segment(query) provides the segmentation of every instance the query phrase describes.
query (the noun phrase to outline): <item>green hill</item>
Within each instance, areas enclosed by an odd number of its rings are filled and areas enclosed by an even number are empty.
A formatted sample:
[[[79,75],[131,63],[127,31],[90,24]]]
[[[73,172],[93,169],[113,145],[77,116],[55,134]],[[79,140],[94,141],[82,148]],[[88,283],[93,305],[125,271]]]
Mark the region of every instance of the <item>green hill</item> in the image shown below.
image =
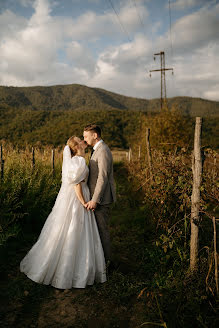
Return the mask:
[[[72,135],[82,136],[83,132],[83,127],[89,123],[94,122],[98,124],[102,127],[104,140],[112,147],[121,148],[127,148],[134,136],[135,132],[139,130],[141,126],[141,118],[143,114],[137,111],[124,111],[120,110],[98,111],[62,111],[58,110],[54,111],[41,110],[37,111],[20,109],[16,110],[10,109],[6,110],[0,109],[0,139],[9,141],[20,146],[27,144],[33,145],[36,144],[50,144],[56,146],[65,144],[66,140]]]
[[[75,110],[126,110],[132,110],[148,112],[157,112],[160,108],[160,99],[151,99],[151,100],[128,97],[98,88],[93,88],[76,84],[70,85],[61,85],[44,87],[40,86],[32,87],[8,87],[0,86],[0,108],[7,108],[31,110]],[[168,103],[170,106],[174,105],[181,110],[183,114],[188,114],[192,116],[209,116],[219,115],[219,102],[206,100],[201,98],[181,97],[168,98]]]
[[[70,135],[75,135],[81,136],[83,131],[83,127],[90,122],[94,122],[101,125],[104,139],[111,147],[126,148],[130,145],[135,138],[140,136],[142,125],[143,117],[152,112],[156,121],[156,115],[160,110],[160,103],[159,99],[148,100],[129,97],[124,96],[101,89],[88,87],[79,85],[65,85],[61,86],[41,87],[0,87],[0,140],[5,140],[21,146],[27,144],[50,144],[56,146],[64,144]],[[173,104],[184,115],[193,117],[198,115],[204,117],[203,132],[205,144],[215,148],[219,147],[218,133],[219,125],[216,117],[219,116],[219,102],[187,97],[175,97],[168,100],[170,108]],[[191,125],[195,118],[191,118],[190,127],[185,126],[185,130],[192,136],[191,131]]]

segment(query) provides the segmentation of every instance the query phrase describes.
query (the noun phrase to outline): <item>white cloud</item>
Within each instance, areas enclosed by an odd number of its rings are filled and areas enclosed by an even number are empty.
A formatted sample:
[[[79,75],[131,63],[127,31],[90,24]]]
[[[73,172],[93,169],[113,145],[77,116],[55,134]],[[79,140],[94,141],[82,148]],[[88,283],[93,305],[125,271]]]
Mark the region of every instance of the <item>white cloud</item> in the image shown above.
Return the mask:
[[[167,86],[167,96],[186,95],[219,100],[219,91],[215,86],[219,84],[219,59],[218,54],[219,50],[218,41],[218,5],[210,10],[206,8],[183,18],[177,21],[174,27],[174,53],[173,64],[175,75],[172,77],[171,73],[167,72],[166,76]],[[151,79],[148,78],[148,70],[159,68],[159,61],[153,62],[153,53],[158,52],[164,49],[167,55],[170,55],[170,51],[169,35],[162,36],[153,41],[147,40],[143,35],[137,35],[133,42],[124,44],[117,47],[112,47],[102,53],[99,57],[97,64],[100,68],[99,73],[90,81],[91,85],[98,85],[131,96],[137,96],[149,98],[159,97],[160,93],[160,73],[158,72],[153,74]],[[169,67],[170,56],[166,59],[166,67]]]
[[[88,2],[92,3],[96,3],[96,4],[100,3],[101,0],[88,0]],[[75,0],[73,0],[73,1],[74,1]]]
[[[119,16],[121,22],[126,26],[128,31],[136,31],[141,23],[139,16],[138,17],[140,11],[140,14],[141,20],[146,22],[148,18],[149,14],[145,7],[139,4],[138,7],[132,5],[132,2],[128,2],[125,6],[120,9]],[[136,8],[137,7],[137,10],[136,12]]]
[[[56,61],[56,52],[61,43],[60,36],[54,23],[49,15],[50,9],[48,1],[38,0],[34,3],[35,12],[31,19],[19,30],[13,30],[13,33],[8,33],[8,35],[0,45],[0,59],[4,64],[1,76],[1,84],[31,85],[41,77],[41,80],[47,80],[49,75],[53,75],[54,68],[54,64]]]
[[[181,51],[182,50],[184,51],[188,49],[191,51],[197,48],[204,46],[210,42],[216,42],[219,38],[219,5],[218,5],[211,9],[204,8],[190,15],[184,17],[178,20],[173,26],[172,31],[173,41],[174,47]]]
[[[119,2],[120,16],[129,33],[132,33],[132,42],[119,43],[119,40],[124,39],[124,34],[118,26],[115,15],[110,10],[101,15],[91,11],[86,12],[76,19],[66,18],[51,15],[52,6],[55,3],[48,0],[37,0],[33,2],[34,13],[29,20],[14,14],[8,10],[0,14],[0,84],[7,85],[44,85],[74,83],[79,83],[91,86],[104,88],[130,96],[135,96],[147,98],[159,98],[160,92],[160,73],[154,74],[150,80],[148,70],[159,68],[159,61],[153,62],[153,54],[162,50],[166,52],[166,65],[169,65],[170,58],[169,54],[170,46],[168,33],[153,39],[137,32],[139,28],[139,22],[135,8],[125,1]],[[172,29],[174,57],[173,62],[175,73],[174,77],[167,73],[167,96],[187,95],[219,100],[218,90],[219,80],[218,38],[219,22],[219,4],[212,7],[207,7],[177,20]],[[138,5],[145,20],[145,25],[149,27],[148,17],[149,13],[144,6],[144,1],[139,1]],[[112,40],[112,44],[105,42],[105,46],[94,56],[96,43],[100,48],[101,42],[107,40]],[[159,20],[153,26],[160,25]]]
[[[26,7],[34,5],[33,4],[34,0],[19,0],[22,6]]]
[[[175,72],[175,79],[178,90],[178,94],[185,95],[194,96],[203,98],[207,97],[209,99],[219,100],[219,88],[218,90],[214,87],[219,84],[218,74],[219,72],[219,60],[218,56],[219,46],[215,44],[214,46],[210,46],[204,47],[191,54],[181,57],[176,57]],[[215,97],[209,97],[210,95]]]
[[[143,66],[145,62],[145,58],[152,50],[152,45],[144,36],[139,34],[134,38],[133,42],[121,44],[120,46],[116,47],[112,47],[105,51],[100,55],[100,60],[112,65],[116,68],[117,71],[123,73],[130,72],[134,73],[138,67],[143,70],[142,64]]]
[[[27,24],[27,20],[25,18],[15,15],[12,11],[8,10],[7,10],[0,14],[0,38],[1,42],[5,42],[6,39],[14,36],[15,32],[19,31],[25,28]]]
[[[35,12],[33,16],[31,17],[30,24],[36,24],[38,25],[45,24],[51,20],[50,14],[51,10],[50,4],[49,0],[37,0],[33,3],[33,7],[35,10]]]
[[[141,35],[137,35],[133,42],[123,44],[118,47],[111,47],[102,53],[100,55],[97,61],[98,73],[89,81],[89,85],[93,86],[97,86],[131,96],[148,97],[150,98],[154,96],[156,97],[156,91],[152,94],[147,91],[150,82],[146,73],[146,65],[148,68],[152,58],[152,45],[151,41],[147,40]]]
[[[203,97],[203,98],[212,99],[219,101],[219,91],[218,93],[219,87],[219,83],[217,84],[213,86],[212,86],[211,90],[205,91],[204,90]]]
[[[194,7],[198,5],[203,5],[207,3],[205,2],[211,2],[213,1],[205,0],[178,0],[174,1],[171,5],[174,9],[180,10],[185,9],[190,7]]]
[[[10,29],[4,30],[5,41],[0,44],[0,52],[1,68],[0,83],[7,85],[27,85],[57,83],[62,78],[66,83],[77,82],[77,78],[80,78],[81,83],[89,83],[92,74],[98,73],[99,67],[88,48],[82,45],[81,41],[86,39],[90,42],[107,35],[111,37],[116,35],[121,38],[122,32],[115,23],[115,18],[111,11],[99,16],[93,12],[88,12],[75,19],[65,19],[58,17],[51,16],[51,2],[47,0],[37,0],[33,2],[34,13],[28,21],[8,11],[1,15],[0,22],[5,26],[10,26]],[[132,17],[132,12],[129,7],[121,8],[122,17],[127,23],[130,19],[130,27],[133,31],[136,27],[136,22]],[[60,49],[65,52],[69,60],[69,64],[64,65],[64,62],[59,62],[57,56]],[[13,28],[16,23],[16,29]],[[14,22],[12,26],[11,21]],[[23,3],[27,5],[27,2]]]
[[[83,69],[89,73],[89,74],[94,73],[95,65],[95,61],[91,53],[88,48],[85,47],[78,42],[76,41],[72,41],[67,47],[66,51],[68,58],[76,64],[79,69]]]
[[[140,29],[139,18],[136,14],[136,9],[128,3],[126,2],[125,6],[121,7],[118,12],[120,21],[113,11],[109,10],[103,14],[97,14],[92,11],[88,11],[80,16],[76,19],[66,19],[63,23],[63,27],[66,31],[69,37],[73,38],[75,40],[88,39],[92,41],[96,40],[102,37],[113,37],[114,40],[124,38],[128,39],[129,35],[131,39],[133,34]],[[140,11],[142,19],[146,21],[148,16],[148,12],[145,7],[138,5]],[[125,32],[121,26],[120,22],[125,29]]]

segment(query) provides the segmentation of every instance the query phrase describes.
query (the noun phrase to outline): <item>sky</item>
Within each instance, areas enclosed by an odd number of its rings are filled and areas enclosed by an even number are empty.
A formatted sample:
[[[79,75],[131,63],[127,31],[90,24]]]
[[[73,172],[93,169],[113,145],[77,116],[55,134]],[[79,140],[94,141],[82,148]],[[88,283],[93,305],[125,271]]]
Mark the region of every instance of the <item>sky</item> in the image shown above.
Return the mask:
[[[0,85],[9,86],[25,86],[69,84],[75,83],[104,89],[128,96],[150,99],[160,97],[160,72],[154,72],[150,79],[149,70],[160,69],[160,55],[154,61],[154,53],[165,52],[165,60],[166,68],[174,68],[174,76],[170,71],[166,71],[167,97],[182,96],[198,97],[211,100],[219,100],[219,0],[0,0]]]

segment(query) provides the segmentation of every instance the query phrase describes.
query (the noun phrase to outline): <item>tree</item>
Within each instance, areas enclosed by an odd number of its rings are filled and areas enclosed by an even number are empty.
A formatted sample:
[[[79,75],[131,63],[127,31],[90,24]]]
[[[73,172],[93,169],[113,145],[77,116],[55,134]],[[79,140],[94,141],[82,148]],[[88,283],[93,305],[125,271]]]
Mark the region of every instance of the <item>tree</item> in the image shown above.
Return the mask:
[[[175,107],[173,105],[171,109],[165,108],[158,114],[151,115],[146,117],[144,121],[143,128],[144,132],[146,127],[150,128],[151,132],[151,144],[153,147],[160,148],[164,150],[169,150],[176,146],[183,147],[187,148],[190,143],[191,137],[191,127],[192,127],[190,118],[187,116],[183,116],[180,111]]]

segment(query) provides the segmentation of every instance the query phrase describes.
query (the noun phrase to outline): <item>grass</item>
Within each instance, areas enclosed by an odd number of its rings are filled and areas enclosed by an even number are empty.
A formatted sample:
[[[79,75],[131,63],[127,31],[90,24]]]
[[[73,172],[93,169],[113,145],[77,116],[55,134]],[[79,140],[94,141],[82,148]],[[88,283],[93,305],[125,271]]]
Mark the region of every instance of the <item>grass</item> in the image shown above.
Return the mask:
[[[107,283],[94,285],[85,289],[72,289],[68,291],[59,291],[52,287],[36,284],[19,271],[19,263],[36,240],[44,222],[51,209],[60,186],[60,163],[53,177],[50,166],[39,160],[33,173],[31,166],[17,158],[14,154],[8,164],[4,182],[1,186],[2,215],[4,219],[1,223],[2,231],[6,236],[0,248],[1,270],[0,294],[1,298],[0,311],[0,326],[7,327],[91,327],[100,328],[117,327],[121,328],[152,327],[184,328],[205,327],[213,328],[217,326],[216,315],[216,299],[206,288],[205,280],[208,267],[209,256],[201,256],[200,271],[193,277],[187,275],[188,261],[188,252],[183,253],[180,236],[171,249],[169,245],[165,252],[164,245],[171,243],[172,239],[161,229],[157,229],[157,223],[154,219],[154,213],[151,209],[151,199],[145,200],[145,188],[139,188],[136,174],[121,162],[117,162],[114,166],[117,191],[117,203],[113,206],[110,224],[110,231],[112,242],[113,260],[116,266],[115,270],[109,274]],[[154,195],[161,197],[154,189]],[[204,250],[200,253],[204,255]]]

